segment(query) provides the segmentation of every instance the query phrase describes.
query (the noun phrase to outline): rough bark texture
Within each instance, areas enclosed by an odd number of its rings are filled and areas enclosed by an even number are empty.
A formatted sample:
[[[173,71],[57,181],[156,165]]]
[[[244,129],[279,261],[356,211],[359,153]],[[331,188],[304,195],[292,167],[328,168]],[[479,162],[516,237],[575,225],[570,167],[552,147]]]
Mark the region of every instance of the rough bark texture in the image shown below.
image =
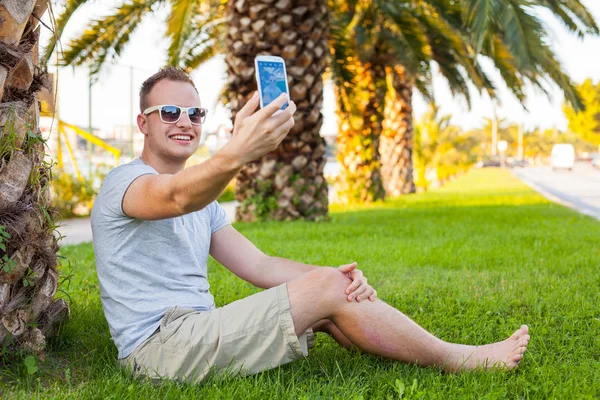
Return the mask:
[[[413,132],[412,93],[413,85],[401,66],[387,69],[390,86],[386,103],[382,137],[379,146],[381,157],[381,170],[385,191],[388,196],[397,196],[416,192],[413,176],[412,154],[413,148]]]
[[[352,61],[354,70],[355,80],[352,93],[345,107],[340,103],[341,97],[337,95],[340,120],[338,131],[338,153],[337,158],[341,165],[340,174],[336,182],[336,201],[347,204],[358,202],[369,202],[384,199],[385,195],[381,175],[381,167],[379,149],[379,143],[382,130],[383,113],[384,109],[386,76],[384,64],[378,57],[382,54],[376,51],[373,59],[364,64],[356,59]]]
[[[39,104],[36,95],[45,83],[46,72],[37,67],[38,57],[39,19],[46,10],[48,0],[0,0],[0,228],[0,345],[16,349],[22,349],[43,356],[46,340],[69,315],[69,307],[64,301],[54,299],[58,284],[57,259],[58,245],[53,233],[53,225],[49,194],[50,167],[44,163],[44,143],[39,130]]]
[[[323,176],[325,143],[319,133],[323,119],[321,112],[323,97],[323,73],[327,65],[328,12],[326,0],[253,0],[231,0],[227,6],[227,18],[229,29],[226,38],[226,59],[228,75],[229,95],[233,119],[257,87],[255,78],[254,57],[260,54],[281,56],[286,62],[291,99],[296,103],[295,125],[277,150],[244,167],[237,177],[236,198],[240,203],[235,216],[240,221],[252,221],[263,218],[280,220],[303,219],[312,220],[326,218],[328,209],[327,184]]]

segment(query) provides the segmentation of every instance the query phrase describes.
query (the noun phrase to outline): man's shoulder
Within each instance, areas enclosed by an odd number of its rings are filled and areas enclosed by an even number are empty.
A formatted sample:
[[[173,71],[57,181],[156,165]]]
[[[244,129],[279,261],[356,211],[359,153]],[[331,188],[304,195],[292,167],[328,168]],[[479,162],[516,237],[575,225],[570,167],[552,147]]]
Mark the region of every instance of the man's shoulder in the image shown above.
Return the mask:
[[[116,184],[123,179],[132,178],[146,174],[159,174],[152,167],[145,164],[138,159],[135,159],[129,163],[123,164],[112,169],[106,176],[103,183],[103,187],[110,183]]]
[[[128,186],[139,176],[147,174],[158,174],[155,170],[138,159],[136,159],[128,163],[115,167],[106,175],[94,204],[92,211],[92,221],[94,218],[94,211],[106,205],[112,205],[116,200],[120,208],[122,197]]]
[[[106,177],[107,178],[124,174],[131,173],[138,170],[142,171],[147,170],[156,172],[151,166],[147,165],[137,158],[129,162],[118,166],[109,171]]]

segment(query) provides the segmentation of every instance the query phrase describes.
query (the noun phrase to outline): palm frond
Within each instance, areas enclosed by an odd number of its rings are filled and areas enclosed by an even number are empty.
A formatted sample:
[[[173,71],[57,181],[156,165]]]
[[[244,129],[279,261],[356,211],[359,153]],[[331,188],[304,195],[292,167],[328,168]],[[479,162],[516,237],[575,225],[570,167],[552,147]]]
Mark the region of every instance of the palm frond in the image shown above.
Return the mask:
[[[224,16],[224,4],[216,3],[211,6],[214,12],[203,12],[196,16],[193,21],[193,26],[190,33],[185,39],[181,46],[179,61],[177,65],[183,68],[189,72],[196,68],[216,55],[225,53],[226,20]]]
[[[202,0],[170,0],[171,6],[171,12],[167,20],[167,29],[166,33],[167,37],[171,39],[171,44],[168,50],[168,64],[174,66],[179,66],[180,61],[182,54],[182,48],[188,36],[192,33],[194,25],[192,22],[196,15],[201,15],[200,11],[200,7],[204,1]]]
[[[382,33],[382,41],[389,46],[393,55],[392,64],[401,64],[411,76],[418,77],[422,78],[416,80],[419,81],[418,88],[427,98],[431,92],[426,87],[431,85],[431,81],[430,58],[420,57],[413,57],[413,53],[411,49],[404,38],[387,30]]]
[[[88,2],[90,0],[67,0],[65,6],[64,10],[56,21],[54,28],[54,35],[50,39],[49,44],[45,47],[41,62],[46,65],[54,51],[57,44],[61,37],[65,27],[72,16],[78,8]]]
[[[447,79],[454,93],[463,95],[470,105],[470,94],[466,82],[471,81],[479,91],[485,90],[492,98],[495,94],[495,88],[492,82],[477,63],[476,52],[466,39],[467,35],[461,32],[462,26],[459,22],[460,11],[451,1],[444,4],[450,8],[442,15],[439,7],[443,4],[429,4],[424,2],[417,8],[423,22],[427,27],[428,37],[431,44],[432,52],[431,59],[441,66],[440,71]],[[447,74],[457,74],[457,76],[451,76]],[[445,18],[450,16],[450,20]]]
[[[183,56],[181,59],[180,64],[186,71],[190,72],[215,56],[226,52],[223,39],[225,35],[225,20],[223,17],[221,20],[209,21],[205,23],[197,25],[195,30],[195,34],[188,39],[183,47]]]
[[[565,99],[577,109],[583,107],[581,100],[571,80],[564,72],[554,53],[544,41],[545,31],[539,19],[527,12],[526,7],[520,8],[518,0],[507,0],[512,5],[506,9],[502,19],[506,28],[502,40],[513,57],[515,67],[523,77],[539,88],[546,91],[544,80],[548,78],[559,86],[565,95]],[[521,42],[517,44],[517,36]],[[517,29],[521,33],[516,33]]]
[[[494,12],[498,2],[495,0],[462,0],[464,15],[465,13],[465,24],[469,29],[475,49],[479,54],[489,34],[495,16]]]
[[[432,50],[427,35],[427,28],[419,19],[412,10],[406,7],[401,7],[401,4],[390,2],[381,2],[381,9],[384,27],[393,35],[386,35],[387,40],[395,36],[396,40],[394,40],[395,47],[404,52],[396,51],[396,56],[406,62],[411,74],[417,74],[424,64],[428,64],[432,55]]]
[[[329,47],[331,58],[330,68],[340,109],[343,112],[349,112],[351,106],[349,101],[353,88],[352,82],[355,80],[355,73],[352,64],[357,57],[355,42],[350,34],[349,36],[347,29],[355,15],[355,9],[349,10],[343,2],[334,2],[330,1],[331,19],[329,41]]]
[[[153,11],[153,6],[166,0],[133,0],[119,7],[115,13],[101,20],[96,20],[86,29],[81,37],[71,42],[68,49],[63,56],[63,64],[68,65],[81,65],[87,62],[91,62],[91,74],[96,75],[110,55],[113,58],[118,57],[122,49],[145,15]]]
[[[520,76],[521,75],[518,69],[515,65],[515,60],[513,55],[508,50],[502,41],[495,35],[493,39],[494,52],[489,56],[498,70],[507,86],[520,102],[524,104],[525,94],[523,90],[524,83]],[[494,96],[489,96],[493,98]]]
[[[469,107],[471,107],[471,98],[468,87],[467,82],[463,74],[458,65],[450,63],[446,64],[442,64],[438,63],[439,69],[441,74],[447,79],[451,93],[455,96],[460,95],[464,96],[466,100]]]
[[[539,5],[550,10],[573,32],[577,34],[582,38],[585,33],[597,35],[600,34],[599,28],[593,16],[586,7],[582,4],[580,0],[538,0]]]
[[[214,57],[225,52],[225,49],[221,42],[211,39],[202,44],[202,50],[191,55],[187,58],[182,60],[182,67],[185,71],[189,73],[195,69],[202,64],[208,61]]]
[[[509,0],[499,16],[499,26],[504,28],[503,41],[515,59],[519,69],[531,69],[535,68],[535,63],[532,57],[532,51],[534,50],[531,45],[533,41],[536,41],[542,37],[544,31],[541,22],[534,16],[528,13],[520,7],[518,1]]]
[[[535,76],[536,80],[532,80],[538,87],[542,87],[542,80],[544,77],[548,77],[555,83],[556,83],[563,92],[566,101],[572,105],[575,110],[583,110],[584,106],[580,96],[576,88],[568,75],[564,72],[553,51],[547,45],[543,44],[536,48],[534,56],[537,63],[537,69],[538,75]]]

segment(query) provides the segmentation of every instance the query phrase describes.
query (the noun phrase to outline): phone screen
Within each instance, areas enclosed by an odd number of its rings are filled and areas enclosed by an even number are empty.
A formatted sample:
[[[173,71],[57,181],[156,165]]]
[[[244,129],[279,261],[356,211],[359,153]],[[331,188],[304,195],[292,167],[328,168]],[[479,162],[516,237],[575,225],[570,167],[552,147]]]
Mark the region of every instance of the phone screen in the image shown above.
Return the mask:
[[[283,93],[286,93],[287,86],[283,63],[270,61],[257,61],[258,69],[258,74],[260,81],[261,94],[263,102],[263,107],[265,107]],[[281,110],[285,109],[288,105],[287,101],[281,108]]]

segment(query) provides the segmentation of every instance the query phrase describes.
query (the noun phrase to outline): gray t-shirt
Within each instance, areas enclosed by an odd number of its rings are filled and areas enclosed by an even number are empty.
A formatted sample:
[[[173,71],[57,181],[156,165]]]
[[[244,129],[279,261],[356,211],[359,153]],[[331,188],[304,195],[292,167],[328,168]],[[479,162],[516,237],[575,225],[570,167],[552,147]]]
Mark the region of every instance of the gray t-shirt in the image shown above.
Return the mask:
[[[230,224],[224,211],[216,201],[199,211],[178,217],[154,221],[139,220],[129,217],[123,212],[122,203],[126,190],[137,177],[147,174],[159,174],[152,167],[145,165],[139,158],[129,163],[118,167],[108,174],[93,207],[91,218],[97,272],[100,284],[101,299],[112,337],[117,348],[119,358],[126,357],[158,328],[160,321],[170,306],[190,307],[200,311],[214,309],[214,299],[210,292],[207,277],[207,262],[212,234]]]

